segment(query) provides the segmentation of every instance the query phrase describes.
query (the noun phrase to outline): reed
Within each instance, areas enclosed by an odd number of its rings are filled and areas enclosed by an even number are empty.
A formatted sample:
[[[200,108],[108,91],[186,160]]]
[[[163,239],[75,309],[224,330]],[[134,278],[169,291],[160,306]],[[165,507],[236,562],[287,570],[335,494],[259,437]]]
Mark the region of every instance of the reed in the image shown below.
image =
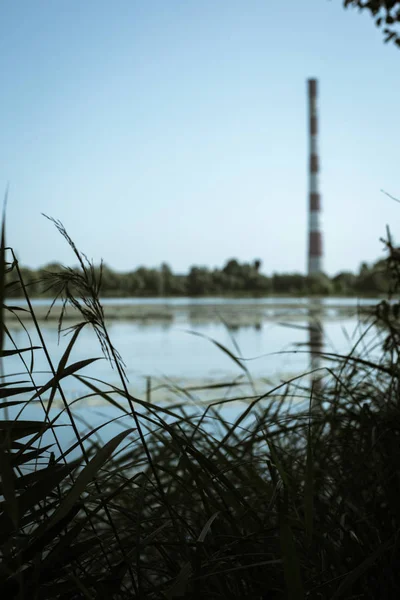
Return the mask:
[[[310,391],[307,374],[260,393],[255,388],[234,423],[222,418],[220,406],[241,398],[236,381],[212,388],[216,399],[203,408],[198,404],[197,389],[173,389],[177,401],[169,406],[153,405],[148,388],[146,398],[133,397],[129,391],[122,358],[110,339],[100,300],[101,274],[78,250],[60,222],[54,222],[77,257],[81,269],[50,273],[45,284],[62,300],[65,309],[72,305],[81,314],[81,322],[68,329],[69,342],[57,365],[50,356],[13,251],[5,244],[5,222],[3,218],[0,258],[0,354],[2,366],[0,388],[1,409],[0,432],[0,588],[5,598],[30,599],[99,599],[246,598],[263,600],[273,598],[395,598],[400,593],[399,570],[400,479],[399,348],[398,306],[381,303],[373,324],[379,326],[374,348],[365,346],[363,336],[347,356],[325,353],[325,380]],[[84,327],[92,327],[99,339],[99,350],[118,372],[119,386],[85,376],[81,371],[100,356],[72,363],[70,356]],[[95,396],[113,406],[120,432],[104,444],[99,434],[110,422],[83,433],[73,408]],[[5,298],[19,285],[41,345],[19,347],[6,325],[4,313],[11,310],[17,318],[21,308],[9,306]],[[71,401],[62,389],[65,379],[71,376],[85,386],[86,393]],[[47,381],[38,383],[34,357],[43,351],[49,366]],[[237,348],[233,352],[220,345],[251,384],[251,375]],[[7,373],[7,359],[19,355],[24,376],[13,376]],[[389,266],[397,282],[400,262],[389,238]],[[75,439],[67,448],[59,436],[64,416]],[[24,419],[24,411],[35,404],[43,416],[35,420]],[[53,404],[56,397],[63,402],[58,412]],[[62,312],[58,332],[65,333]],[[187,411],[188,402],[197,410]]]

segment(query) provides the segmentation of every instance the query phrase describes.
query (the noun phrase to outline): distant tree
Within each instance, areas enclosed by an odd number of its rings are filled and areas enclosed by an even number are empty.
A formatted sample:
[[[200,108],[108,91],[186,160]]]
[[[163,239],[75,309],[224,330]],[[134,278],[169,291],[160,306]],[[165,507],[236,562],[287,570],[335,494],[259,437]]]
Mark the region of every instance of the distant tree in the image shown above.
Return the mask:
[[[58,272],[62,270],[63,268],[62,264],[57,262],[52,262],[47,264],[39,270],[54,272]]]
[[[151,295],[158,295],[160,290],[160,283],[161,277],[160,272],[156,269],[147,269],[145,276],[145,286],[146,294]]]
[[[144,295],[154,296],[159,294],[160,288],[160,274],[159,270],[155,269],[148,269],[142,266],[137,269],[135,273],[140,281],[140,291],[139,295],[143,296]]]
[[[388,292],[389,284],[388,279],[386,275],[382,270],[381,272],[372,270],[363,276],[359,277],[356,284],[356,289],[359,293],[364,294],[384,294]]]
[[[160,288],[159,292],[161,296],[167,295],[171,295],[173,274],[171,269],[167,263],[162,263],[160,270]]]
[[[206,295],[212,292],[213,287],[212,284],[212,277],[210,272],[207,268],[203,267],[192,267],[189,272],[187,284],[187,288],[189,295],[193,296],[202,295]]]
[[[38,282],[38,275],[36,271],[29,268],[20,266],[20,270],[22,278],[23,283],[27,288],[29,294],[33,296],[40,293]],[[18,277],[17,273],[14,268],[7,276],[7,294],[11,297],[18,298],[23,296],[23,289]]]
[[[205,267],[192,267],[187,275],[174,275],[168,264],[164,263],[157,269],[151,269],[141,266],[134,271],[123,273],[117,272],[103,264],[101,295],[106,296],[157,296],[161,293],[172,296],[229,294],[250,295],[258,296],[272,293],[297,295],[312,294],[325,295],[333,293],[340,294],[383,294],[389,290],[392,282],[390,274],[389,261],[400,255],[400,249],[394,248],[388,258],[382,259],[371,265],[364,262],[360,265],[358,274],[344,271],[331,278],[321,274],[310,278],[298,273],[274,273],[272,277],[267,277],[259,272],[262,260],[256,259],[250,263],[239,263],[237,259],[229,259],[221,270],[215,267],[212,271]],[[48,279],[46,285],[46,275],[50,272],[62,271],[63,267],[56,262],[45,267],[34,270],[20,266],[24,281],[32,296],[53,295],[53,290],[48,290]],[[9,276],[8,293],[10,297],[21,297],[22,289],[13,271]],[[101,268],[96,265],[95,272],[98,276]]]
[[[386,260],[381,260],[369,267],[365,262],[361,265],[355,286],[357,291],[360,293],[369,294],[379,294],[388,293],[390,286],[390,273]]]
[[[230,259],[223,268],[223,272],[229,275],[236,276],[240,275],[241,273],[241,267],[237,260],[238,259]]]
[[[256,271],[258,273],[262,263],[263,262],[259,259],[255,259],[253,264]]]
[[[307,283],[308,293],[312,295],[330,295],[334,291],[334,287],[332,282],[326,274],[322,273],[318,273],[307,277]]]
[[[364,276],[369,273],[370,269],[367,263],[366,262],[362,262],[359,269],[359,276]]]
[[[360,11],[364,10],[369,11],[377,26],[383,29],[384,41],[386,43],[392,41],[400,48],[400,35],[399,31],[400,17],[400,0],[343,0],[343,4],[345,8],[352,7],[357,7]]]
[[[102,292],[106,295],[115,295],[119,297],[120,293],[121,275],[119,275],[106,265],[103,265],[102,274]]]
[[[188,279],[186,275],[174,275],[171,280],[171,289],[170,294],[174,296],[185,296],[188,294],[187,285],[187,279]]]
[[[334,277],[332,279],[333,288],[335,293],[342,294],[350,294],[355,292],[356,286],[357,276],[350,272],[344,271],[339,273]]]
[[[245,289],[249,291],[253,289],[257,276],[257,272],[254,266],[254,264],[244,263],[240,268],[238,275],[241,280],[241,286]]]
[[[249,290],[246,286],[246,280],[240,272],[236,275],[232,274],[232,275],[228,274],[225,279],[227,286],[225,291],[232,292],[239,292]]]
[[[139,276],[136,272],[129,272],[121,275],[120,288],[121,295],[126,296],[140,296],[145,286],[143,278]]]
[[[226,281],[227,276],[226,275],[222,270],[218,269],[214,269],[211,273],[212,284],[215,291],[216,295],[223,293],[226,289],[227,286]]]
[[[262,294],[270,294],[272,291],[272,283],[271,278],[265,276],[257,273],[256,278],[254,279],[252,291],[257,295]]]
[[[281,274],[274,273],[272,277],[272,288],[274,293],[291,294],[302,294],[306,292],[307,288],[306,282],[306,278],[302,275],[297,273]]]

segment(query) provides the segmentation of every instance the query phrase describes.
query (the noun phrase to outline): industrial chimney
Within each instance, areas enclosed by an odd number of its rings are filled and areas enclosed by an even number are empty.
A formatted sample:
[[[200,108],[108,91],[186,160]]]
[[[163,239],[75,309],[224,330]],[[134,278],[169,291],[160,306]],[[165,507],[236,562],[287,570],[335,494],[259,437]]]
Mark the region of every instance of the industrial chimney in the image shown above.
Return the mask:
[[[321,204],[318,181],[319,163],[317,138],[318,132],[317,109],[317,79],[308,79],[308,86],[309,116],[309,151],[310,155],[309,170],[309,232],[308,255],[308,275],[311,275],[322,272],[322,237],[320,219]]]

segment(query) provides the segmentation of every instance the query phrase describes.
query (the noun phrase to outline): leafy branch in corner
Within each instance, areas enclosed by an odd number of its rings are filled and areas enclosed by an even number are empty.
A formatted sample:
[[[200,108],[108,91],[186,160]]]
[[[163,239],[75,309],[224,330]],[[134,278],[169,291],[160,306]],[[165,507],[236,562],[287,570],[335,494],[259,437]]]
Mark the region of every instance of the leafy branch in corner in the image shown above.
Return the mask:
[[[400,23],[400,0],[343,0],[344,7],[347,8],[350,6],[358,8],[360,11],[365,10],[369,11],[372,17],[375,21],[376,26],[383,28],[384,40],[385,43],[392,41],[400,48],[400,33],[397,28]]]

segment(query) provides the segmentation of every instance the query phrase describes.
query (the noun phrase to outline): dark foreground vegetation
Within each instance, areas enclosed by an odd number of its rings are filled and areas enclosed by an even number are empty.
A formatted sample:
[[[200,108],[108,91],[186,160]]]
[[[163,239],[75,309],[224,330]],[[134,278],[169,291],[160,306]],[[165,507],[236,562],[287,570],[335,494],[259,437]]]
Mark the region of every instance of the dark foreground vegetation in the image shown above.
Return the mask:
[[[174,274],[168,264],[162,264],[160,269],[140,267],[133,271],[124,273],[117,272],[104,265],[95,268],[96,277],[102,281],[102,296],[107,297],[208,296],[232,295],[244,297],[249,296],[282,295],[305,296],[310,295],[373,296],[387,294],[391,284],[390,277],[385,261],[381,260],[372,265],[362,264],[358,273],[342,272],[331,278],[324,274],[309,277],[298,273],[274,274],[268,277],[260,272],[261,260],[255,260],[251,263],[240,263],[235,259],[230,259],[222,269],[193,266],[187,275]],[[59,272],[62,268],[60,264],[50,264],[36,271],[21,267],[21,273],[32,297],[52,295],[52,291],[48,284],[50,274]],[[23,297],[23,291],[17,281],[16,285],[8,290],[11,297]]]
[[[16,280],[23,289],[41,344],[17,346],[1,317],[1,341],[0,502],[0,588],[3,598],[30,599],[206,599],[399,598],[400,589],[400,518],[399,305],[380,304],[375,320],[380,325],[374,347],[366,348],[362,339],[348,356],[324,355],[329,366],[316,373],[311,391],[308,375],[246,399],[240,414],[233,424],[223,420],[218,409],[222,402],[230,402],[237,394],[237,382],[215,390],[216,401],[205,410],[198,407],[197,416],[188,416],[187,404],[197,400],[188,393],[184,404],[178,398],[174,406],[157,406],[129,394],[122,360],[109,338],[104,321],[95,269],[81,256],[59,223],[58,227],[79,260],[80,270],[63,270],[52,277],[55,292],[81,311],[82,322],[71,329],[67,347],[58,365],[52,361],[31,307],[21,271],[10,250],[4,251],[4,230],[0,255],[0,310],[19,310],[3,305],[4,296]],[[105,357],[112,362],[120,377],[119,389],[80,374],[93,358],[71,364],[70,353],[84,327],[94,328]],[[100,428],[81,435],[73,409],[95,394],[114,406],[120,432],[106,443],[99,441]],[[50,409],[55,396],[61,397],[75,443],[67,448],[61,441],[60,415]],[[87,386],[87,395],[73,401],[62,392],[65,377],[76,377]],[[46,382],[38,385],[34,356],[45,351],[50,369]],[[396,282],[400,282],[400,262],[389,241],[386,265]],[[7,377],[7,359],[14,354],[20,355],[22,375]],[[231,356],[243,376],[252,378],[239,352]],[[23,411],[36,403],[38,419],[28,421]]]

